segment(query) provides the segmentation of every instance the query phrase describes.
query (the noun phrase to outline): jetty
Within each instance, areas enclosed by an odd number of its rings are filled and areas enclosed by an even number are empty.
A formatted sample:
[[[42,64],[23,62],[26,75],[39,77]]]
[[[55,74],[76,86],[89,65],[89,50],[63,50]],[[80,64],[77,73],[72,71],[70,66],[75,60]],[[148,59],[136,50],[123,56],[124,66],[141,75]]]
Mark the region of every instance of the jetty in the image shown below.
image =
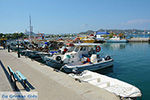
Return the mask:
[[[132,38],[128,39],[128,42],[150,42],[150,38],[142,38],[138,37],[140,38],[135,37],[137,38]]]
[[[66,74],[62,72],[59,71],[59,72],[52,70],[54,69],[46,65],[44,65],[38,62],[22,56],[19,58],[17,57],[17,53],[15,52],[7,52],[7,50],[0,50],[0,56],[1,66],[0,73],[4,74],[2,76],[0,75],[0,78],[4,81],[0,81],[0,84],[4,84],[2,85],[8,88],[5,91],[13,91],[13,87],[10,83],[7,77],[8,77],[4,71],[8,73],[7,65],[8,66],[9,65],[10,66],[12,70],[18,70],[25,76],[32,87],[32,88],[27,90],[27,89],[22,86],[21,84],[17,83],[16,83],[18,91],[22,92],[38,92],[38,99],[41,100],[120,100],[120,98],[114,94],[111,93],[105,90],[89,84],[87,83],[81,83],[73,79]],[[4,91],[3,88],[1,86],[0,89],[2,91]]]

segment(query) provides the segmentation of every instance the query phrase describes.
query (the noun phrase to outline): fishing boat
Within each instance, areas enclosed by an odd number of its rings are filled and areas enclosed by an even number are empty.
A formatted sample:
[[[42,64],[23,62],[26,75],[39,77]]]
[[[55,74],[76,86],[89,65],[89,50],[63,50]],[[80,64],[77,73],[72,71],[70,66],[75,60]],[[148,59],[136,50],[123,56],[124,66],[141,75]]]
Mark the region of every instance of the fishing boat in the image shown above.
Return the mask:
[[[46,63],[50,66],[52,67],[61,69],[66,72],[69,73],[73,71],[80,72],[84,70],[96,70],[108,67],[114,65],[112,64],[113,60],[110,56],[108,56],[103,58],[99,56],[99,53],[101,49],[99,45],[99,44],[82,43],[80,44],[75,44],[75,46],[70,49],[70,51],[64,54],[60,54],[54,55],[51,57],[46,57],[47,59]]]
[[[83,38],[83,37],[79,39],[84,43],[94,43],[96,41],[91,37],[85,37]]]
[[[74,74],[72,73],[68,75],[70,76],[76,80],[78,80],[80,82],[86,82],[100,88],[102,88],[118,96],[123,100],[135,100],[137,98],[142,96],[142,94],[140,90],[136,87],[132,85],[127,83],[114,78],[109,77],[101,74],[98,74],[98,73],[86,70],[84,71],[80,74]]]
[[[62,60],[65,54],[65,53],[72,52],[74,49],[74,44],[66,44],[66,45],[62,47],[58,50],[56,51],[57,50],[50,51],[50,56],[44,56],[43,59],[46,63],[48,65],[55,68],[59,68],[58,69],[64,65],[64,62]]]
[[[46,56],[52,57],[50,56],[53,56],[49,53],[45,52],[37,52],[36,54],[40,56],[40,57],[43,61],[43,62],[47,61],[43,58]]]
[[[99,44],[91,44],[87,43],[89,44],[78,44],[76,45],[80,47],[79,50],[74,50],[76,51],[69,53],[71,54],[65,54],[64,59],[63,57],[63,61],[65,64],[61,69],[67,73],[71,73],[72,72],[76,73],[80,73],[85,70],[89,70],[94,71],[102,69],[113,66],[113,61],[112,57],[108,56],[102,57],[101,55],[100,57],[101,46],[100,48]],[[84,50],[85,47],[88,50]],[[85,51],[84,53],[81,51]]]
[[[102,57],[104,58],[99,57],[98,58],[96,54],[92,54],[89,61],[87,60],[83,60],[83,62],[81,58],[81,60],[76,58],[76,60],[70,60],[70,62],[66,64],[62,67],[63,71],[65,71],[67,73],[72,73],[70,72],[76,73],[80,73],[85,70],[89,70],[94,71],[102,69],[113,66],[113,60],[110,56]],[[86,57],[85,59],[87,59]]]
[[[126,43],[129,42],[125,39],[122,39],[118,36],[114,36],[108,40],[105,41],[108,43]]]
[[[21,55],[28,56],[30,58],[39,58],[41,57],[37,54],[39,51],[30,50],[26,49],[28,50],[23,50],[21,53]]]
[[[7,43],[7,47],[9,44],[10,50],[14,51],[18,51],[18,41],[15,41]],[[25,50],[25,47],[23,46],[21,41],[19,41],[19,51]]]
[[[81,36],[76,38],[75,41],[79,41],[77,42],[78,44],[80,40],[81,43],[94,43],[95,42],[94,35],[91,35],[87,36]]]

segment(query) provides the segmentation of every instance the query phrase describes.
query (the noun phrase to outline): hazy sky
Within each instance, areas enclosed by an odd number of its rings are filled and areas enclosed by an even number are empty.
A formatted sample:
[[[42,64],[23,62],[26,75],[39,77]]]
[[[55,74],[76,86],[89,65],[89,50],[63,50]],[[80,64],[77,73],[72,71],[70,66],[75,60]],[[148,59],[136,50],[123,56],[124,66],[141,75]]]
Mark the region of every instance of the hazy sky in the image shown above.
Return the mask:
[[[85,31],[90,30],[97,30],[101,28],[108,29],[134,29],[132,28],[141,29],[150,29],[150,0],[0,0],[0,32],[24,32],[25,29],[29,30],[29,15],[31,15],[32,19],[32,25],[34,28],[34,32],[57,33],[72,33]]]

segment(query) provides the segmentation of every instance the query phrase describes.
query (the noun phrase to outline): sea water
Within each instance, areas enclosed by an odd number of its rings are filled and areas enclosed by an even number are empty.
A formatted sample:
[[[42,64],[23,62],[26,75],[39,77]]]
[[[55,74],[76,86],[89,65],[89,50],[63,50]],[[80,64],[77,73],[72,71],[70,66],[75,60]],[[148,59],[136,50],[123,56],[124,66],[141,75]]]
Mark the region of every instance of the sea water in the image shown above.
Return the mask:
[[[100,72],[108,76],[119,79],[120,80],[124,81],[133,85],[137,87],[141,90],[142,94],[142,100],[150,100],[150,43],[107,43],[101,45],[102,49],[101,51],[101,55],[110,55],[113,57],[114,61],[114,66],[110,69],[108,69],[112,71],[105,70]]]

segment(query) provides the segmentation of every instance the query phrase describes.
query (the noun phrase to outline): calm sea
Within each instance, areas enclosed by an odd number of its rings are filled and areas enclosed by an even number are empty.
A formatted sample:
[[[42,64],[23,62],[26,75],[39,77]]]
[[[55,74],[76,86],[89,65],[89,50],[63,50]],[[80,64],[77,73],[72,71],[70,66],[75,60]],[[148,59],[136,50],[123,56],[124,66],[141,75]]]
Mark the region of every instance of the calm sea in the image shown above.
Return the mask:
[[[111,77],[113,77],[124,81],[136,86],[137,87],[142,91],[143,97],[142,95],[142,100],[150,100],[150,44],[148,43],[112,43],[103,44],[101,45],[102,49],[101,54],[104,55],[102,54],[106,55],[104,54],[112,55],[112,56],[114,60],[114,65],[112,68],[108,69],[105,70],[100,72]]]

